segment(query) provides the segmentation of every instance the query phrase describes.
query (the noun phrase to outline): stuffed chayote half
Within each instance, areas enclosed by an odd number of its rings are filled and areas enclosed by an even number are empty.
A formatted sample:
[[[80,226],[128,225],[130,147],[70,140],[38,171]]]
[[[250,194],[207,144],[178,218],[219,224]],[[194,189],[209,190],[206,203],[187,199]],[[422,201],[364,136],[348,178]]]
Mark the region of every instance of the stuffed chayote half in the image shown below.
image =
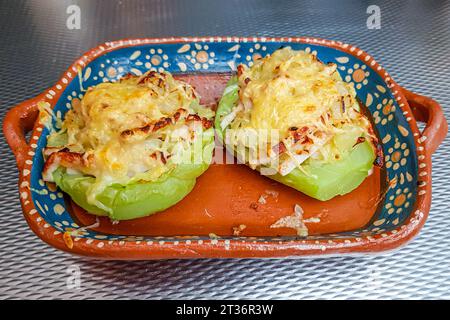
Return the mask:
[[[271,178],[319,200],[327,200],[347,193],[358,187],[371,172],[376,155],[376,139],[371,124],[360,108],[353,85],[342,80],[335,64],[323,64],[314,54],[285,47],[257,61],[250,67],[239,65],[237,75],[231,78],[225,89],[216,112],[215,127],[219,136],[228,149],[236,155],[238,159]]]
[[[125,220],[146,216],[172,206],[184,198],[194,187],[196,180],[208,167],[211,161],[214,147],[213,111],[200,104],[198,95],[192,87],[186,83],[175,79],[169,73],[150,71],[141,76],[127,76],[116,82],[104,83],[89,88],[81,100],[73,99],[71,108],[66,114],[59,129],[49,134],[47,146],[44,151],[45,162],[43,177],[45,181],[55,182],[57,186],[69,195],[74,202],[92,214],[110,217],[114,220]]]

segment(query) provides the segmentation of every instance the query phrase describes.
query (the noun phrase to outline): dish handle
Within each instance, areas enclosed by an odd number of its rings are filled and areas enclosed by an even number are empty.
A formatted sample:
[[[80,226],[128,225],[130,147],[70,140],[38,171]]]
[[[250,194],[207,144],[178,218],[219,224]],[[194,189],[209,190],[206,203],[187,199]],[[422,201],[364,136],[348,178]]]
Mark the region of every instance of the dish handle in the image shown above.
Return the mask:
[[[429,152],[429,156],[434,153],[446,136],[448,129],[448,125],[442,109],[438,102],[431,98],[414,93],[403,88],[400,89],[405,96],[416,120],[422,122],[427,123],[422,133],[422,140],[425,146],[425,149]]]
[[[21,103],[9,110],[4,119],[3,132],[7,142],[12,151],[15,156],[17,166],[20,172],[22,172],[25,159],[28,153],[31,149],[26,139],[26,134],[33,129],[36,120],[38,116],[38,102],[45,99],[46,90],[44,93]]]

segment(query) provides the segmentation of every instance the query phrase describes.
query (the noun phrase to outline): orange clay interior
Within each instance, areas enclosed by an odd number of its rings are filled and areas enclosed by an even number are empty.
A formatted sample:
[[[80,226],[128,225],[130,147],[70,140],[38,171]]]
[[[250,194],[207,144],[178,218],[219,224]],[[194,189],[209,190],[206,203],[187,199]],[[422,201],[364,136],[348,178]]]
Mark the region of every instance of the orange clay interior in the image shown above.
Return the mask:
[[[304,219],[319,218],[320,222],[306,222],[310,235],[315,235],[348,231],[363,228],[372,218],[377,210],[380,195],[384,187],[383,173],[378,167],[374,167],[374,171],[355,191],[343,196],[338,196],[326,202],[319,201],[261,175],[242,164],[212,164],[208,170],[199,178],[192,192],[176,205],[162,212],[146,217],[112,224],[109,218],[101,217],[99,227],[94,229],[100,233],[122,235],[147,236],[207,236],[212,233],[221,236],[233,236],[233,228],[244,225],[245,227],[238,236],[295,236],[297,231],[287,228],[270,228],[278,219],[294,213],[294,204],[299,204],[304,210]],[[211,105],[214,109],[230,76],[230,74],[199,74],[178,76],[181,79],[193,85],[202,98],[202,103]],[[97,219],[69,200],[68,207],[75,221],[82,225],[90,225]],[[265,195],[266,203],[262,204],[258,201],[261,195]],[[275,197],[265,192],[274,191],[279,194]]]

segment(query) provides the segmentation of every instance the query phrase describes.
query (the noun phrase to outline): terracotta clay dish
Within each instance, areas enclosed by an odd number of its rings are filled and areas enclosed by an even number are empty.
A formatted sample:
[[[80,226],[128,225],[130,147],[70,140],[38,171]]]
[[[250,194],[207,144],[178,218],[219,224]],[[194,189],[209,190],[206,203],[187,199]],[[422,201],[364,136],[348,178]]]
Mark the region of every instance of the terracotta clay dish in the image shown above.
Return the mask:
[[[9,111],[4,122],[4,133],[17,161],[20,174],[19,183],[19,194],[25,218],[33,231],[46,242],[55,247],[72,253],[106,259],[125,259],[278,257],[351,253],[370,253],[393,249],[405,243],[418,233],[427,218],[431,201],[431,156],[447,134],[447,124],[440,106],[436,101],[402,89],[371,56],[356,47],[339,42],[312,38],[256,38],[210,37],[204,38],[133,39],[105,43],[84,54],[65,72],[57,83],[39,96],[23,102]],[[254,59],[269,54],[282,46],[314,52],[321,61],[336,63],[343,80],[354,83],[358,98],[365,106],[378,135],[383,154],[383,167],[374,167],[374,171],[354,192],[325,201],[315,200],[293,189],[262,176],[244,165],[213,164],[198,180],[192,192],[176,205],[164,211],[147,217],[113,223],[107,218],[95,218],[76,205],[54,185],[42,182],[43,152],[49,130],[37,120],[39,100],[48,102],[58,118],[63,118],[73,99],[83,98],[84,88],[106,81],[114,81],[129,73],[139,75],[150,69],[169,72],[195,86],[204,103],[215,107],[229,78],[241,63],[251,65]],[[302,206],[309,233],[308,237],[300,237],[291,228],[270,228],[278,219],[292,214],[296,203]],[[424,132],[419,131],[416,121],[426,122]],[[218,144],[215,150],[217,156],[226,152]],[[28,142],[24,136],[31,130],[31,137]],[[265,199],[264,204],[258,201],[262,195]]]

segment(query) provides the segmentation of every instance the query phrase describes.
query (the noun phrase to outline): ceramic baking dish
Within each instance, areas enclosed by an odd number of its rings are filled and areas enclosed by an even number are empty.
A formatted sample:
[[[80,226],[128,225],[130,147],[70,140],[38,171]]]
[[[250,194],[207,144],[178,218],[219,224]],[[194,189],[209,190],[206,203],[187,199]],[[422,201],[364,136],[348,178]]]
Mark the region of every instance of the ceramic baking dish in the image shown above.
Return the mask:
[[[202,38],[137,39],[108,42],[84,54],[67,70],[55,85],[37,97],[26,101],[10,110],[4,121],[4,134],[15,155],[20,173],[19,192],[24,215],[32,230],[47,243],[60,249],[77,254],[110,259],[142,259],[228,257],[272,257],[377,252],[401,246],[417,234],[427,218],[431,200],[431,156],[447,133],[447,124],[439,104],[433,100],[408,91],[399,86],[390,76],[370,55],[351,45],[339,42],[312,38],[256,38],[210,37]],[[345,81],[354,83],[358,97],[366,106],[378,133],[383,152],[383,168],[378,168],[352,193],[323,202],[312,199],[294,190],[263,177],[243,165],[214,164],[199,179],[193,191],[177,205],[161,213],[148,217],[114,224],[106,218],[96,219],[75,205],[55,187],[44,183],[41,174],[43,163],[42,151],[49,131],[37,119],[37,102],[44,101],[50,103],[57,117],[63,117],[74,99],[80,99],[87,87],[106,81],[115,80],[128,73],[139,75],[149,69],[166,70],[193,84],[199,92],[204,102],[214,106],[230,76],[240,63],[251,65],[255,59],[286,45],[316,53],[320,61],[337,63],[339,71]],[[309,237],[297,237],[294,230],[269,228],[273,223],[283,216],[291,215],[295,204],[302,206],[309,231]],[[419,132],[416,121],[426,122],[425,131]],[[257,202],[264,193],[267,199],[265,205]],[[26,142],[25,133],[33,129],[30,140]],[[224,152],[218,145],[215,153]]]

